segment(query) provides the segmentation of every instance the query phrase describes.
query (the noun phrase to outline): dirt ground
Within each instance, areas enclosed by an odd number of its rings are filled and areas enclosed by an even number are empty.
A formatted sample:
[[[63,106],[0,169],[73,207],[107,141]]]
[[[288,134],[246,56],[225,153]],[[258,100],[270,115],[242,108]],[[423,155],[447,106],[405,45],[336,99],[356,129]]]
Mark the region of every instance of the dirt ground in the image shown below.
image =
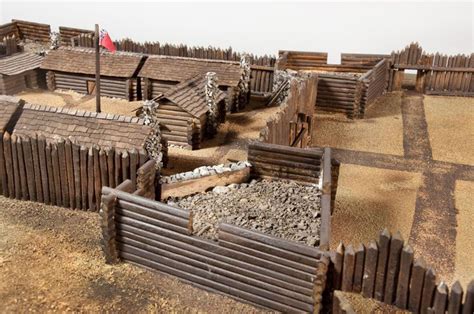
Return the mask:
[[[374,299],[368,299],[359,294],[355,293],[344,292],[340,291],[341,295],[348,301],[355,313],[395,313],[399,314],[406,313],[410,313],[409,311],[405,311],[378,301]]]
[[[456,208],[458,212],[458,221],[456,248],[456,265],[454,277],[460,280],[463,286],[467,286],[468,282],[473,279],[474,271],[474,208],[473,204],[474,186],[474,182],[460,180],[456,182],[455,196]]]
[[[100,239],[99,214],[91,212],[75,211],[29,202],[17,201],[0,197],[0,294],[1,312],[118,312],[201,313],[217,313],[221,312],[240,313],[258,313],[264,311],[223,296],[207,292],[183,283],[171,276],[150,271],[128,264],[122,264],[111,266],[105,264],[100,247]]]
[[[367,243],[375,238],[385,227],[393,232],[400,231],[404,239],[409,239],[415,207],[416,196],[418,187],[421,181],[420,174],[401,171],[382,169],[346,164],[341,164],[336,201],[336,209],[332,219],[332,234],[331,247],[335,249],[340,241],[349,244]]]
[[[313,130],[312,141],[315,146],[323,147],[328,146],[353,150],[382,153],[403,156],[404,152],[403,147],[403,123],[401,117],[401,102],[400,93],[391,93],[383,96],[367,109],[366,114],[364,119],[351,120],[341,114],[339,115],[320,113],[316,114],[316,121]]]
[[[474,146],[474,98],[462,97],[425,96],[424,102],[431,144],[433,152],[433,159],[455,163],[466,164],[474,166],[474,156],[472,147]]]
[[[71,91],[65,91],[57,90],[53,92],[42,90],[34,90],[30,89],[17,94],[16,96],[30,103],[34,104],[60,107],[75,108],[90,111],[95,111],[95,96],[91,95],[84,95]],[[101,110],[104,112],[129,116],[135,116],[134,109],[140,107],[142,102],[140,101],[129,101],[122,99],[105,97],[101,97]]]

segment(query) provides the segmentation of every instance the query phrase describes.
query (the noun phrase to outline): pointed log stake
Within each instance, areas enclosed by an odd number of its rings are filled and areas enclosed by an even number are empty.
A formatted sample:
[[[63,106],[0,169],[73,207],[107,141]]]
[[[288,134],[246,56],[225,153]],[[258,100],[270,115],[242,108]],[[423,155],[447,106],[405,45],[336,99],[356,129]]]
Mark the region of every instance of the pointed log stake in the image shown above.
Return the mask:
[[[463,290],[461,285],[459,281],[456,281],[452,286],[449,298],[448,307],[448,313],[451,314],[460,313],[462,305]]]
[[[435,291],[435,294],[432,309],[431,307],[431,312],[435,313],[436,314],[444,314],[446,309],[448,294],[448,289],[447,285],[443,282],[441,282],[437,287]]]
[[[463,314],[473,313],[474,311],[474,280],[472,280],[469,284],[467,288],[466,295],[463,307]]]
[[[96,112],[100,113],[101,111],[100,89],[100,56],[99,35],[99,25],[95,23],[95,44],[96,64],[95,84],[96,100]]]

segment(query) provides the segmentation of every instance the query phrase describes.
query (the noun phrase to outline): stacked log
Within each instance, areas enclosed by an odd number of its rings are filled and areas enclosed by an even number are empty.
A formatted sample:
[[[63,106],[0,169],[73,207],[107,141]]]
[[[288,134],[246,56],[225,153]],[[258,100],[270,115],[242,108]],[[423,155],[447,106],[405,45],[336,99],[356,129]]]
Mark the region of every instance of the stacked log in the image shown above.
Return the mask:
[[[328,74],[319,74],[317,99],[316,102],[316,110],[335,112],[341,112],[346,114],[350,117],[354,117],[358,115],[359,109],[359,104],[362,86],[358,82],[358,78],[333,74]]]
[[[61,46],[70,46],[71,44],[71,39],[80,35],[81,34],[88,34],[93,35],[95,31],[82,29],[67,27],[61,26],[60,25],[59,30],[61,41]]]
[[[389,70],[389,64],[388,60],[384,59],[376,64],[373,68],[359,79],[359,80],[363,85],[361,100],[360,99],[359,117],[363,117],[365,113],[366,108],[371,104],[387,90]]]
[[[50,34],[51,30],[50,25],[26,21],[18,20],[12,20],[13,23],[15,23],[19,31],[19,35],[21,39],[28,40],[36,41],[44,43],[50,43]]]
[[[354,65],[362,67],[367,70],[371,69],[379,62],[384,59],[389,59],[391,55],[377,54],[369,54],[349,53],[341,53],[341,65],[345,65],[347,66]]]
[[[2,25],[0,25],[0,38],[3,38],[9,36],[15,36],[16,38],[20,38],[20,34],[17,26],[16,23],[12,22],[11,23],[7,23]]]

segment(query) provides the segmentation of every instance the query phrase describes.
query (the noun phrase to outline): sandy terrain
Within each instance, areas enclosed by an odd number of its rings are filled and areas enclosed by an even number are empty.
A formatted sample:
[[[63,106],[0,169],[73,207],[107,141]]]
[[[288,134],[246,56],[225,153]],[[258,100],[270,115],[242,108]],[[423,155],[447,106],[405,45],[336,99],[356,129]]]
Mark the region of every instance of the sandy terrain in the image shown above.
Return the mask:
[[[228,312],[233,313],[257,313],[261,310],[219,295],[206,292],[183,283],[173,277],[139,268],[130,264],[106,265],[100,248],[100,230],[98,213],[76,211],[29,202],[16,201],[0,197],[0,288],[1,312],[121,312],[202,313]]]
[[[321,147],[328,146],[361,151],[382,153],[403,156],[404,152],[403,147],[403,123],[401,115],[401,93],[392,93],[382,97],[368,108],[364,119],[351,120],[342,115],[318,113],[316,116],[316,121],[313,130],[313,137],[312,141],[313,145]]]
[[[368,299],[359,294],[355,293],[344,292],[340,291],[343,297],[348,301],[355,313],[395,313],[399,314],[406,313],[411,313],[408,311],[401,310],[393,306],[391,306],[375,300],[376,299]]]
[[[462,285],[466,287],[470,280],[474,278],[474,214],[474,204],[473,200],[474,190],[474,182],[464,181],[456,181],[455,198],[455,202],[458,213],[457,217],[458,223],[456,242],[456,265],[454,277],[460,280]]]
[[[59,107],[75,108],[90,111],[95,111],[96,107],[95,100],[95,96],[79,94],[73,91],[65,91],[57,90],[53,92],[42,90],[28,90],[20,93],[16,96],[28,102],[35,104]],[[105,112],[130,116],[135,116],[135,112],[133,110],[141,106],[142,101],[134,101],[130,102],[126,100],[122,99],[105,97],[101,97],[101,110]]]
[[[424,100],[426,117],[428,123],[428,127],[433,154],[433,159],[456,163],[474,165],[474,98],[459,97],[425,96]]]
[[[339,242],[343,241],[345,245],[350,244],[367,243],[371,240],[376,239],[381,230],[386,227],[393,233],[400,231],[405,240],[409,238],[415,205],[416,195],[420,180],[420,175],[416,173],[381,169],[353,165],[341,164],[336,201],[336,208],[332,221],[332,232],[331,247],[336,248]]]

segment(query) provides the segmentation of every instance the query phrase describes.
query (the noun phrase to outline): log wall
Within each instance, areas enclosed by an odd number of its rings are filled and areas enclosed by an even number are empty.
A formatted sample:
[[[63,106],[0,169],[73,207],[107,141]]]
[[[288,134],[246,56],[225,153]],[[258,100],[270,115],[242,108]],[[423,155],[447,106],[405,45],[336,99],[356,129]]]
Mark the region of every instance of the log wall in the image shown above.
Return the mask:
[[[16,23],[12,22],[8,23],[0,25],[0,39],[4,39],[2,38],[7,37],[15,36],[16,38],[20,38],[20,34],[17,26]]]
[[[251,72],[250,89],[252,93],[271,93],[272,91],[273,85],[274,67],[262,66],[253,65],[251,68]]]
[[[345,113],[349,118],[353,118],[357,117],[360,110],[360,106],[363,84],[356,78],[334,74],[319,74],[318,87],[318,96],[316,102],[316,110],[328,112],[338,112]]]
[[[379,97],[384,94],[387,89],[388,84],[389,66],[389,61],[385,59],[382,59],[368,72],[360,78],[359,77],[359,81],[363,84],[360,103],[359,108],[359,117],[363,117],[365,113],[365,109],[369,106]]]
[[[37,41],[43,43],[50,43],[50,35],[51,29],[49,24],[45,24],[26,21],[20,20],[12,20],[13,24],[14,22],[17,27],[19,32],[19,38],[24,40],[28,40]]]
[[[0,74],[0,94],[7,95],[14,95],[28,88],[38,88],[41,79],[39,76],[40,72],[36,70],[32,70],[17,75],[9,76]]]
[[[71,90],[83,94],[88,94],[87,83],[89,81],[95,82],[95,76],[51,71],[47,71],[47,81],[51,83],[47,86],[51,89]],[[101,76],[101,96],[120,98],[128,100],[133,100],[137,98],[136,89],[133,89],[131,83],[137,79],[130,78],[132,79],[121,78],[105,77]]]
[[[5,197],[27,200],[76,209],[98,211],[100,206],[101,186],[105,185],[114,187],[126,179],[131,179],[136,182],[137,168],[144,164],[147,158],[136,151],[118,151],[111,149],[86,148],[75,144],[68,140],[60,140],[56,143],[47,143],[43,137],[19,137],[3,132],[0,136],[0,175],[2,179],[0,191]],[[139,182],[144,181],[143,186],[149,188],[148,179],[142,178]]]
[[[412,247],[404,241],[400,234],[391,235],[388,230],[384,230],[377,241],[372,241],[366,245],[350,246],[345,247],[342,243],[332,255],[331,264],[332,289],[363,294],[365,298],[373,298],[380,301],[414,313],[472,313],[474,309],[474,279],[469,285],[463,299],[463,289],[457,280],[449,290],[444,282],[438,283],[434,269],[426,265],[422,257],[415,257]]]
[[[107,262],[112,263],[122,260],[169,274],[202,288],[226,294],[237,299],[270,309],[285,312],[319,312],[322,295],[326,282],[326,272],[329,261],[319,249],[284,240],[255,231],[228,224],[219,224],[219,241],[215,242],[193,235],[191,212],[137,196],[120,190],[103,187],[102,192],[102,218],[103,248]]]
[[[280,110],[271,118],[267,122],[266,127],[260,132],[260,140],[266,143],[290,146],[299,147],[310,147],[314,109],[314,104],[316,100],[319,80],[317,75],[312,75],[306,78],[300,78],[291,80],[289,88],[289,95],[280,106]]]
[[[390,59],[390,55],[378,54],[371,54],[349,53],[341,53],[341,65],[351,66],[354,65],[362,67],[368,70],[372,69],[379,62],[384,59]]]
[[[59,28],[59,32],[61,40],[61,45],[64,46],[71,46],[72,40],[75,37],[77,37],[82,34],[93,35],[95,31],[91,30],[88,30],[76,28],[61,26]]]

